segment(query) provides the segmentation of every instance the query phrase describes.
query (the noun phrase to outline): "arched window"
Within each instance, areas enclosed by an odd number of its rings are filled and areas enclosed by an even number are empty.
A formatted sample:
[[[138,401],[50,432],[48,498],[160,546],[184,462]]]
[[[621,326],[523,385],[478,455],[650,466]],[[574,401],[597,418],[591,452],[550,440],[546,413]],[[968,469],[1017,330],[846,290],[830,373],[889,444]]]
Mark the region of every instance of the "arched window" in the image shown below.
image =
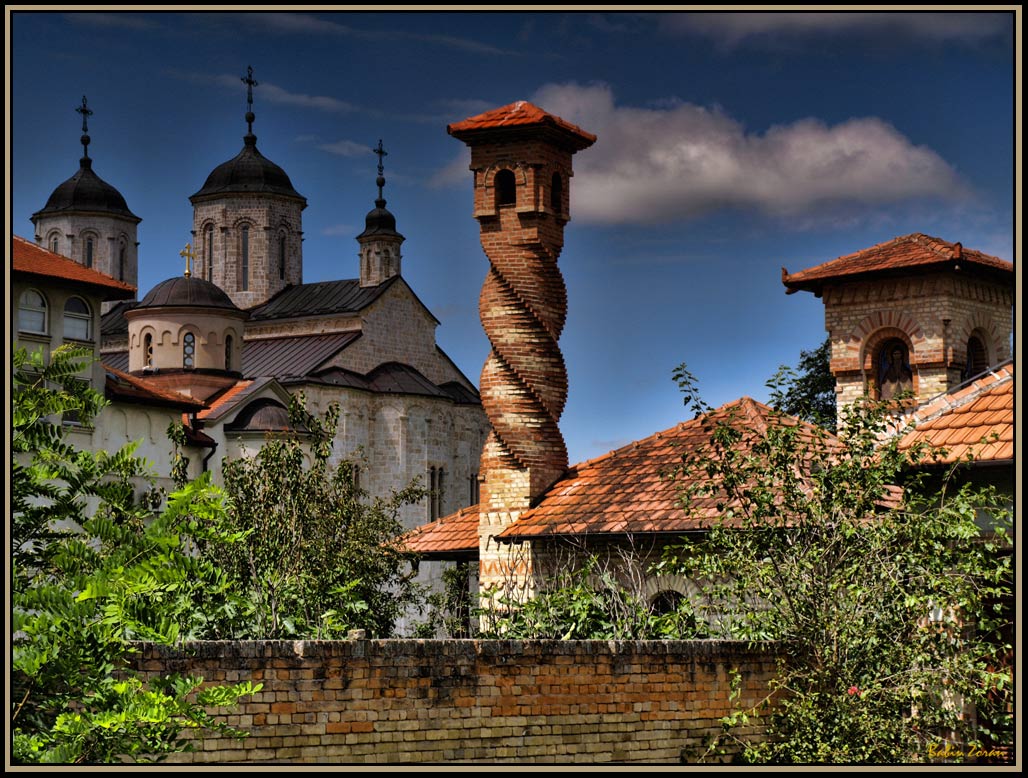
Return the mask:
[[[92,268],[94,263],[94,239],[91,237],[87,237],[85,247],[85,266],[88,268]]]
[[[47,330],[47,303],[45,297],[38,291],[30,289],[22,293],[19,303],[19,313],[18,326],[20,331],[29,333],[46,334]]]
[[[241,228],[240,245],[240,289],[244,291],[248,289],[249,263],[249,226],[244,224]]]
[[[978,335],[973,335],[968,339],[967,348],[967,357],[964,378],[969,379],[980,374],[988,369],[989,365],[989,360],[987,350],[983,341]]]
[[[125,281],[125,244],[123,243],[118,246],[118,281]]]
[[[191,332],[186,332],[183,338],[183,368],[190,368],[194,367],[195,357],[195,337]]]
[[[497,206],[511,205],[516,203],[516,182],[514,173],[511,170],[505,169],[498,172],[495,177],[494,182],[496,201]]]
[[[665,615],[677,612],[681,604],[685,600],[685,596],[679,592],[674,590],[665,590],[657,593],[650,602],[650,610],[654,615],[659,616]]]
[[[59,237],[56,233],[50,237],[50,251],[54,253],[58,253],[59,243]]]
[[[72,297],[67,300],[64,309],[64,339],[91,340],[92,336],[92,312],[85,301],[77,297]]]
[[[144,365],[149,367],[153,367],[153,337],[151,333],[147,333],[144,337],[143,345]]]
[[[226,335],[225,342],[225,367],[226,371],[231,371],[233,362],[233,339],[232,335]]]
[[[206,280],[209,282],[213,282],[213,267],[214,245],[213,247],[214,237],[213,226],[209,225],[204,229],[204,256]]]
[[[552,174],[550,197],[552,210],[557,214],[562,214],[563,186],[562,176],[556,172]]]
[[[879,347],[875,363],[877,380],[878,400],[892,400],[902,393],[913,391],[913,375],[909,361],[909,354],[907,345],[897,337],[886,341]]]
[[[286,238],[285,234],[280,234],[279,239],[279,254],[278,258],[279,262],[279,278],[283,280],[285,279],[286,262]]]

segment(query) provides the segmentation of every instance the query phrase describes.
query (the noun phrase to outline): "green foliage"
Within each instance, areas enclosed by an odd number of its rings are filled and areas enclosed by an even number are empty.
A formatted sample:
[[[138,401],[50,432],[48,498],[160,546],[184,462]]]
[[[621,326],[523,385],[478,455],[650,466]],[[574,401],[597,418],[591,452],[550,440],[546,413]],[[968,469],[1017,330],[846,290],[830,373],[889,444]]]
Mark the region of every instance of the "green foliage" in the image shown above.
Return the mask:
[[[814,351],[801,351],[799,364],[795,369],[782,365],[767,384],[772,391],[771,401],[773,406],[784,413],[820,426],[832,432],[837,428],[837,409],[836,382],[830,368],[831,344],[829,337]]]
[[[458,562],[444,569],[442,575],[442,591],[433,592],[427,595],[428,618],[423,622],[416,625],[414,636],[423,639],[431,639],[442,633],[445,637],[455,639],[471,637],[470,621],[472,608],[469,580],[471,562]]]
[[[215,539],[199,538],[198,545],[203,556],[216,562],[227,576],[225,589],[211,592],[203,601],[200,609],[211,616],[206,626],[208,636],[259,639],[301,637],[321,639],[345,635],[350,629],[361,628],[373,636],[389,637],[396,619],[419,594],[405,554],[392,543],[403,529],[397,515],[401,507],[421,500],[425,492],[413,485],[385,499],[371,499],[358,485],[359,462],[345,461],[334,467],[330,461],[339,408],[334,404],[322,419],[308,412],[302,396],[291,403],[290,416],[295,433],[271,435],[255,457],[224,460],[222,469],[230,510],[209,526]],[[228,536],[238,541],[226,544],[219,539]]]
[[[204,690],[192,696],[202,679],[171,676],[148,681],[127,667],[136,640],[170,644],[180,636],[179,624],[188,623],[193,592],[217,576],[207,564],[185,553],[183,538],[195,521],[224,512],[219,495],[201,481],[173,495],[168,510],[157,516],[132,501],[135,488],[148,474],[131,445],[115,453],[78,451],[66,442],[60,415],[74,412],[79,423],[88,423],[104,404],[103,398],[75,377],[91,362],[90,351],[61,346],[47,363],[42,356],[15,349],[11,497],[12,669],[10,681],[13,756],[17,761],[59,763],[151,761],[188,746],[179,736],[184,728],[205,727],[229,731],[205,710],[206,705],[228,705],[260,688],[247,683]]]
[[[1007,630],[1012,578],[1007,504],[992,490],[957,485],[959,469],[929,480],[912,468],[929,456],[923,448],[901,451],[896,436],[886,436],[891,409],[867,400],[843,411],[838,440],[821,430],[778,416],[763,430],[752,430],[733,417],[707,423],[711,445],[683,460],[682,471],[703,473],[711,479],[682,491],[682,503],[687,510],[696,500],[716,500],[721,521],[702,539],[672,550],[664,566],[705,584],[699,610],[716,637],[779,641],[782,652],[781,670],[770,691],[775,704],[762,711],[770,736],[765,742],[746,743],[744,757],[755,762],[915,762],[928,760],[950,738],[962,744],[996,743],[1010,736],[1009,721],[1003,721],[1011,682]]]

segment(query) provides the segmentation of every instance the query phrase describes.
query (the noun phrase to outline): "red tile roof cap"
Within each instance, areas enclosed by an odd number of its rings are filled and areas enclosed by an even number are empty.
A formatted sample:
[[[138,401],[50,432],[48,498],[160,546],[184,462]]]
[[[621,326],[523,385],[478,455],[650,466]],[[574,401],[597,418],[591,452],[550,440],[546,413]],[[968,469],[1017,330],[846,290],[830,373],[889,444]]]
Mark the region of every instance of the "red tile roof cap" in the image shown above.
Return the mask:
[[[130,299],[135,296],[136,288],[131,285],[100,272],[86,267],[61,255],[52,252],[28,240],[18,236],[12,236],[12,271],[89,286],[100,291],[103,299]]]
[[[447,133],[460,139],[471,137],[482,131],[509,128],[547,127],[560,130],[572,136],[575,147],[580,150],[592,145],[597,139],[595,135],[526,101],[518,101],[447,126]]]

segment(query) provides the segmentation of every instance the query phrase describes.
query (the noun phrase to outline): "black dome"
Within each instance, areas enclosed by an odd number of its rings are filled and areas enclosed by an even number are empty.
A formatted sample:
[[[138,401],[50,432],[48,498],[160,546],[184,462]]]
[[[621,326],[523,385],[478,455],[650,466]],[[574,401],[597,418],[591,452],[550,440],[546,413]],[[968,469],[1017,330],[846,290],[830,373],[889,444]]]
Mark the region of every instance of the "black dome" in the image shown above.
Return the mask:
[[[80,211],[112,213],[138,222],[142,220],[130,211],[124,198],[115,188],[103,180],[92,170],[90,157],[83,157],[80,161],[80,168],[73,176],[58,186],[52,193],[43,209],[33,214],[33,219],[47,214]]]
[[[376,203],[377,207],[369,212],[366,217],[366,227],[364,231],[358,238],[386,235],[403,237],[396,230],[396,220],[394,215],[384,207],[385,201],[379,199]]]
[[[263,156],[256,147],[256,136],[249,134],[244,137],[244,147],[236,157],[216,167],[209,175],[203,187],[189,198],[191,202],[206,196],[235,193],[265,193],[282,195],[306,201],[293,187],[291,182],[284,170]]]
[[[156,285],[134,309],[166,307],[204,307],[228,309],[236,311],[240,310],[223,290],[211,282],[192,276],[179,276],[164,281]]]

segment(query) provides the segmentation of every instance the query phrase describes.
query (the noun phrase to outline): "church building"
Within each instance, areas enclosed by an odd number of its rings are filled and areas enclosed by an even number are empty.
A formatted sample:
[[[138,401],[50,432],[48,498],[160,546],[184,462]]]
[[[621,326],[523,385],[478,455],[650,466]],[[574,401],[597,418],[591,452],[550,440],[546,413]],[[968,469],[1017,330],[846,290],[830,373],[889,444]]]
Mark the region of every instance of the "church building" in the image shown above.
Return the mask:
[[[421,504],[404,507],[400,519],[409,529],[478,501],[479,460],[489,427],[476,388],[436,343],[437,320],[402,276],[402,236],[384,198],[384,149],[379,141],[378,194],[357,240],[353,278],[304,284],[302,213],[307,204],[285,171],[260,152],[254,130],[252,70],[248,71],[246,131],[240,153],[211,171],[190,199],[193,206],[192,245],[182,252],[183,273],[156,284],[137,301],[128,299],[138,277],[137,225],[142,220],[131,212],[123,196],[93,171],[86,120],[91,113],[83,98],[83,154],[78,172],[56,188],[43,208],[33,215],[35,245],[15,238],[15,249],[26,261],[15,268],[18,340],[31,349],[34,341],[48,349],[68,340],[93,348],[102,362],[92,379],[99,389],[101,380],[112,403],[85,434],[93,448],[113,449],[140,437],[146,441],[140,453],[155,462],[160,484],[168,489],[172,445],[164,433],[170,420],[185,421],[190,477],[210,470],[219,479],[222,459],[256,453],[268,433],[287,429],[289,397],[303,391],[310,411],[323,411],[334,401],[342,408],[332,457],[359,461],[359,484],[373,495],[384,496],[417,480],[432,493]],[[81,281],[86,292],[65,300],[61,279],[33,274],[33,265],[58,265],[66,276],[72,263],[93,274]],[[43,326],[40,311],[56,311],[72,304],[76,311]],[[80,322],[79,328],[69,332],[67,322]]]

